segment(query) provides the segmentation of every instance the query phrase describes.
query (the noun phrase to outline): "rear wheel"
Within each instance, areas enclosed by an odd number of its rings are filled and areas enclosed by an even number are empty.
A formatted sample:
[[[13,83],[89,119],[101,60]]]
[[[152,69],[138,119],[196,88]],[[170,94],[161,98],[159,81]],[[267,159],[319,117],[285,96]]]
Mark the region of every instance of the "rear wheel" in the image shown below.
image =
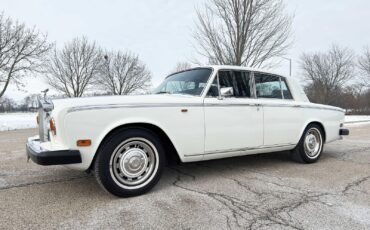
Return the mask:
[[[155,133],[149,130],[140,128],[128,128],[108,138],[100,149],[96,159],[94,169],[96,178],[100,185],[109,192],[120,197],[126,197],[140,195],[150,190],[158,181],[161,175],[164,166],[165,156],[161,141]]]
[[[319,125],[314,124],[310,124],[305,130],[298,144],[294,150],[292,150],[292,155],[293,159],[299,162],[308,163],[313,163],[317,161],[320,157],[323,149],[324,144],[323,131]]]

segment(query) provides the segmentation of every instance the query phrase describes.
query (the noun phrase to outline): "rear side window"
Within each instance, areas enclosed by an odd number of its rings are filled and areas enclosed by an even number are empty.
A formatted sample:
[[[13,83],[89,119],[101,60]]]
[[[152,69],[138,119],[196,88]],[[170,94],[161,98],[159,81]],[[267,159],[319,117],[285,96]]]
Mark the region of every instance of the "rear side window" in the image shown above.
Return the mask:
[[[255,73],[254,76],[255,76],[256,92],[258,98],[271,98],[282,99],[281,86],[280,81],[280,77],[276,76],[258,73]]]
[[[285,99],[293,99],[293,98],[290,91],[288,87],[285,79],[283,78],[281,78],[281,86],[284,98]]]
[[[250,83],[250,73],[245,71],[236,71],[222,70],[218,72],[220,88],[231,87],[233,88],[234,96],[232,97],[241,98],[250,98],[251,96]],[[218,87],[217,78],[215,78],[207,95],[208,96],[214,97],[219,95],[218,92]]]

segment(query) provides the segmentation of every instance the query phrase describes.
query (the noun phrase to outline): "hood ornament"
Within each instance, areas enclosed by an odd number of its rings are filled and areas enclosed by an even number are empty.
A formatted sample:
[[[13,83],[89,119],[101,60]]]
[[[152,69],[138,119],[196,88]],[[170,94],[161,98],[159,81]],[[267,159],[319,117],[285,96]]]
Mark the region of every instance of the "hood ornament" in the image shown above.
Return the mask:
[[[48,88],[43,91],[40,92],[43,93],[44,100],[46,101],[47,93],[49,90]]]
[[[43,98],[40,94],[38,97],[39,107],[40,108],[45,111],[48,112],[54,109],[54,107],[53,103],[50,98],[49,100],[47,97],[47,93],[49,90],[50,89],[46,89],[43,91],[40,92],[43,94]]]

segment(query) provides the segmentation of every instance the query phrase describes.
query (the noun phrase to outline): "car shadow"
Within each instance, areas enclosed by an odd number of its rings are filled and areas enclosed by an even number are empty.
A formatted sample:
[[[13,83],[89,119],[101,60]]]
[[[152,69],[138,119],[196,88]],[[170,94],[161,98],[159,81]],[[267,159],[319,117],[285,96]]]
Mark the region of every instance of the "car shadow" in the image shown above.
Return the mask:
[[[180,175],[187,176],[189,180],[206,178],[208,180],[216,180],[220,175],[220,171],[225,173],[224,177],[240,174],[241,171],[258,172],[262,173],[271,170],[283,169],[287,167],[296,167],[301,165],[291,159],[289,151],[284,151],[282,152],[278,152],[262,154],[250,155],[219,159],[197,162],[174,164],[169,165],[165,167],[162,177],[158,184],[148,194],[155,192],[162,192],[167,190],[172,185],[176,179],[176,175]],[[117,198],[102,189],[95,179],[93,173],[85,173],[77,172],[72,177],[70,172],[66,171],[70,169],[65,169],[66,177],[68,177],[55,182],[61,182],[68,185],[71,194],[75,194],[82,191],[81,185],[86,186],[84,190],[88,190],[88,196],[104,196],[108,199]],[[78,186],[71,186],[74,184],[78,184]]]

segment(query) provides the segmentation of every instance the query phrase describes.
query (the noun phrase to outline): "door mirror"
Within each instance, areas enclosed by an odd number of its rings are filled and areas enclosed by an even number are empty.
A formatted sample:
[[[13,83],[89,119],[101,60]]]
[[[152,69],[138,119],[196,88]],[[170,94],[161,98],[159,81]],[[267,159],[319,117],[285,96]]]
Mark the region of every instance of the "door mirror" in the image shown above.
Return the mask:
[[[233,88],[231,87],[223,87],[225,88],[220,88],[220,95],[223,97],[229,97],[234,96]]]

